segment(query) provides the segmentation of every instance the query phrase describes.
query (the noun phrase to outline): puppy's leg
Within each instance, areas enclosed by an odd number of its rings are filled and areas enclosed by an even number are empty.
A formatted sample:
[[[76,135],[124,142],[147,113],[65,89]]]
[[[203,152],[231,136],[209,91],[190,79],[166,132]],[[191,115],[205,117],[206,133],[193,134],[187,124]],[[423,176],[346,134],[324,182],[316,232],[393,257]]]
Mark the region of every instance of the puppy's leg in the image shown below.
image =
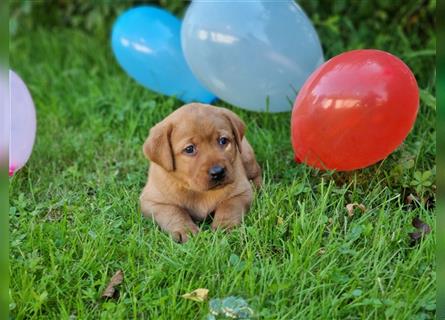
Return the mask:
[[[181,208],[171,205],[155,203],[150,201],[143,201],[140,202],[142,211],[146,217],[151,217],[155,220],[162,230],[170,234],[175,241],[183,243],[188,242],[188,233],[196,234],[200,229],[195,225],[187,211]]]
[[[256,190],[260,188],[262,184],[262,180],[261,169],[258,163],[257,163],[253,149],[245,137],[242,142],[242,151],[241,155],[242,161],[248,180],[251,180],[256,188]]]
[[[251,204],[252,198],[252,194],[250,190],[244,193],[234,197],[226,200],[220,203],[216,209],[214,217],[212,224],[212,229],[215,230],[220,228],[225,229],[232,229],[240,224],[244,215],[249,209]]]

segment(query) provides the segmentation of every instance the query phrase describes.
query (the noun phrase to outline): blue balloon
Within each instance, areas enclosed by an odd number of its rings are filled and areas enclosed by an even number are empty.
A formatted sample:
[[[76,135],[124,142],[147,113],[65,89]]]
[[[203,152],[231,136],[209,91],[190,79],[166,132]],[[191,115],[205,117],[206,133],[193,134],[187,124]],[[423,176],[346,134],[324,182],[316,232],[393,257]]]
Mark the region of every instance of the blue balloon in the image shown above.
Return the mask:
[[[193,1],[186,13],[183,23],[181,34],[182,44],[186,60],[197,78],[218,97],[230,103],[250,110],[263,111],[268,108],[272,112],[290,111],[297,92],[311,73],[324,62],[322,50],[317,33],[303,10],[292,0],[280,1],[254,0],[250,1]]]
[[[142,6],[125,11],[114,24],[112,32],[112,48],[116,58],[123,69],[140,84],[154,91],[171,96],[175,96],[185,102],[195,101],[208,103],[215,99],[215,96],[202,86],[194,76],[188,66],[183,55],[180,40],[181,21],[167,11],[158,8],[147,6]]]

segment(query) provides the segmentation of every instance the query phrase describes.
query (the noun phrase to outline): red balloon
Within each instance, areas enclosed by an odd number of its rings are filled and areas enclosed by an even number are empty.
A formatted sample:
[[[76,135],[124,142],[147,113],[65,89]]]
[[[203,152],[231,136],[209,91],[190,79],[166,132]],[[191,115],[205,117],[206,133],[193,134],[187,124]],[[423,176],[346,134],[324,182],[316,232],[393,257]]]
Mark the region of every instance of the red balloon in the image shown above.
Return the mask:
[[[407,66],[398,58],[386,52],[377,50],[354,50],[339,55],[326,62],[311,75],[300,91],[294,104],[291,123],[291,137],[296,161],[321,169],[334,169],[340,171],[348,171],[366,167],[385,158],[403,142],[415,122],[419,104],[419,92],[415,77]]]

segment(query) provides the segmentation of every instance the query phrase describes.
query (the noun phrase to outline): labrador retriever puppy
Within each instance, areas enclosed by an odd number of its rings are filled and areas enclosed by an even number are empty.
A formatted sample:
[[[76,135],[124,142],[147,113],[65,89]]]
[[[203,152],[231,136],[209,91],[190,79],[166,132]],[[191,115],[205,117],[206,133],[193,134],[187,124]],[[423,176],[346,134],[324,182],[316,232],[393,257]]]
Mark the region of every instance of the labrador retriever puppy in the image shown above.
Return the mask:
[[[249,179],[257,188],[262,184],[261,170],[255,158],[254,151],[244,136],[245,124],[237,115],[228,109],[197,103],[191,103],[181,107],[152,128],[143,146],[143,152],[150,161],[148,180],[140,197],[141,208],[144,215],[153,218],[163,230],[167,232],[178,242],[186,242],[190,233],[195,234],[200,230],[194,222],[203,220],[210,214],[214,214],[212,225],[212,229],[230,229],[240,224],[243,217],[249,209],[253,198],[253,192]]]

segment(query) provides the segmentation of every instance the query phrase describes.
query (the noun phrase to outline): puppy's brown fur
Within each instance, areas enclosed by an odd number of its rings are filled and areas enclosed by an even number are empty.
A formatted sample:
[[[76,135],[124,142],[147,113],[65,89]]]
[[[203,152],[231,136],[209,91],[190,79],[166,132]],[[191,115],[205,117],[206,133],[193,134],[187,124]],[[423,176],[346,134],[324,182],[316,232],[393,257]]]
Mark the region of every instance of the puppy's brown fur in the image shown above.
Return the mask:
[[[257,162],[252,148],[244,136],[245,126],[241,119],[234,113],[226,109],[197,103],[191,103],[180,108],[152,128],[143,148],[144,153],[151,162],[148,175],[148,180],[142,192],[140,199],[143,214],[154,219],[164,231],[168,232],[177,241],[184,242],[188,240],[188,233],[197,233],[199,229],[194,222],[205,219],[210,213],[214,212],[212,228],[231,228],[239,224],[251,205],[253,194],[250,179],[258,188],[261,184],[261,170]],[[220,181],[216,181],[209,176],[209,170],[215,166],[219,166],[225,169],[225,177]],[[193,154],[186,152],[194,149]],[[185,149],[193,145],[193,148]]]

